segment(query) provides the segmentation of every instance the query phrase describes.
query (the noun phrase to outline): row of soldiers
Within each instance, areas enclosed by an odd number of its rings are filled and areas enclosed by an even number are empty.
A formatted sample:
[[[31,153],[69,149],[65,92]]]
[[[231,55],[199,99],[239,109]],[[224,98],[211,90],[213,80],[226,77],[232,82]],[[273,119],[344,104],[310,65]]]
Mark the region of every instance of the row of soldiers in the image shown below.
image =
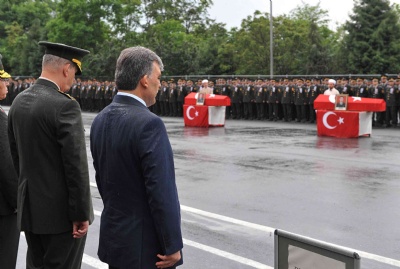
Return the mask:
[[[275,121],[281,120],[285,121],[308,122],[313,123],[316,119],[314,104],[315,99],[329,88],[329,79],[305,79],[298,78],[277,80],[273,79],[252,81],[247,79],[242,80],[238,79],[232,80],[218,79],[214,82],[210,81],[208,87],[212,88],[213,94],[229,96],[232,105],[226,109],[226,118],[251,120],[255,119]],[[350,96],[385,99],[388,111],[374,114],[374,126],[397,126],[400,106],[400,79],[388,79],[385,75],[380,78],[368,79],[354,79],[338,79],[335,88],[342,94],[347,94]],[[161,116],[182,116],[184,97],[191,92],[197,92],[203,87],[201,79],[194,84],[191,80],[180,80],[176,82],[172,80],[168,82],[163,81],[157,97],[157,103],[152,107],[153,112]]]
[[[106,81],[102,82],[95,79],[91,79],[82,81],[82,80],[78,78],[69,91],[68,94],[75,98],[80,105],[83,111],[94,112],[99,112],[106,106],[112,102],[113,98],[117,94],[117,89],[114,82]],[[1,104],[6,105],[11,105],[13,101],[18,94],[31,86],[36,80],[32,78],[28,78],[24,80],[17,78],[14,80],[10,79],[8,87],[8,93],[6,99],[3,100]]]
[[[310,122],[315,122],[314,100],[328,89],[329,79],[298,79],[268,79],[264,80],[234,79],[230,80],[220,79],[209,81],[207,87],[211,89],[213,94],[229,96],[232,105],[226,109],[226,119],[266,120],[275,121],[281,120],[285,121]],[[380,79],[350,79],[344,78],[338,79],[335,88],[342,94],[352,96],[385,99],[387,107],[386,112],[376,114],[373,124],[377,126],[397,126],[400,106],[400,79],[389,78],[383,75]],[[149,108],[154,112],[161,116],[182,117],[183,113],[184,98],[191,92],[198,92],[205,86],[202,80],[195,81],[180,79],[176,81],[172,80],[163,81],[156,97],[156,104]],[[69,94],[79,102],[83,111],[96,112],[100,111],[111,102],[118,91],[114,82],[108,81],[98,81],[94,79],[82,80],[78,78],[75,84],[71,87]],[[10,81],[7,98],[3,101],[3,105],[10,105],[17,94],[26,89],[34,82],[34,78],[22,80],[18,79]]]

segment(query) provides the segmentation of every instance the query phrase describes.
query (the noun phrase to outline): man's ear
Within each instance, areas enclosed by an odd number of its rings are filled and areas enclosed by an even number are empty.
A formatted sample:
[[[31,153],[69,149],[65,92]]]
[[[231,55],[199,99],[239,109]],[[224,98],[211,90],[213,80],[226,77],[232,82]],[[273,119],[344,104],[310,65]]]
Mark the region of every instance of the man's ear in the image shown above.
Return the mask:
[[[144,75],[140,80],[139,83],[143,86],[141,87],[148,88],[148,75]]]
[[[68,76],[68,72],[70,72],[69,68],[70,70],[70,64],[64,64],[63,69],[63,74],[66,78]]]

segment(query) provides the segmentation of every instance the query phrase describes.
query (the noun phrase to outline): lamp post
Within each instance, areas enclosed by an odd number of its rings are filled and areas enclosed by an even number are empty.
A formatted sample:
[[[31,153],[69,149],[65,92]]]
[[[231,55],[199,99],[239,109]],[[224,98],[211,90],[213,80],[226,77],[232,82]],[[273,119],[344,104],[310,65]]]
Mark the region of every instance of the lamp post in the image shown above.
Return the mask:
[[[273,76],[273,65],[274,61],[273,54],[273,24],[272,7],[272,0],[270,0],[270,77],[272,80]]]

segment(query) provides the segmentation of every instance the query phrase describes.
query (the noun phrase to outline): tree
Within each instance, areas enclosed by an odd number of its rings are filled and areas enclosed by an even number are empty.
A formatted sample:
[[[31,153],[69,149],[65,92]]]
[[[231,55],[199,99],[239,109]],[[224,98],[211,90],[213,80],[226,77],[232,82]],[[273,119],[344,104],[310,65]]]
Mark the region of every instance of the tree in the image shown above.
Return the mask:
[[[199,49],[199,40],[194,35],[186,34],[186,31],[184,27],[179,21],[173,20],[167,20],[167,21],[153,25],[149,28],[145,36],[146,43],[144,45],[152,49],[162,58],[165,68],[164,75],[172,75],[189,74],[199,69],[199,63],[197,57]]]
[[[227,42],[228,36],[227,31],[224,27],[224,24],[216,23],[210,26],[210,27],[205,29],[205,33],[198,36],[199,52],[197,56],[199,63],[199,68],[197,71],[198,74],[211,74],[218,75],[222,74],[220,58],[218,56],[221,45]]]
[[[304,23],[306,28],[307,41],[304,45],[304,61],[302,71],[303,74],[320,74],[326,73],[332,70],[331,65],[333,56],[332,49],[336,41],[330,37],[334,37],[333,32],[328,27],[328,11],[322,10],[319,2],[316,6],[311,6],[307,4],[303,4],[303,6],[298,6],[292,13],[292,18],[300,23]]]
[[[253,16],[249,16],[245,19],[242,20],[241,27],[240,29],[232,29],[230,35],[231,33],[230,43],[233,49],[228,45],[224,47],[229,49],[232,57],[232,64],[230,65],[236,67],[234,71],[235,74],[264,74],[268,72],[269,68],[270,55],[269,52],[269,19],[267,19],[268,14],[264,14],[258,11],[256,11]]]
[[[105,6],[110,3],[106,0],[89,1],[83,0],[69,0],[65,1],[60,1],[57,6],[55,17],[49,21],[47,25],[48,33],[48,40],[51,41],[76,46],[79,44],[80,47],[93,51],[97,48],[96,44],[101,44],[108,39],[110,31],[110,27],[105,23],[107,14]]]
[[[186,33],[190,33],[195,30],[197,26],[204,27],[210,23],[210,20],[206,11],[212,4],[212,0],[160,0],[156,1],[152,0],[142,0],[141,11],[143,15],[142,26],[144,31],[147,31],[151,25],[162,23],[169,20],[177,20],[185,27]]]
[[[354,14],[350,16],[350,20],[346,22],[345,29],[347,32],[343,40],[342,49],[348,55],[347,60],[347,64],[348,72],[355,73],[361,73],[365,74],[372,73],[376,74],[397,71],[399,67],[400,55],[400,33],[399,18],[394,8],[390,4],[389,0],[358,0],[353,10]]]
[[[0,40],[0,53],[5,54],[4,63],[12,75],[20,75],[37,76],[40,72],[41,56],[38,44],[37,46],[38,41],[45,39],[46,34],[45,25],[49,19],[52,8],[55,4],[52,0],[38,1],[29,0],[27,1],[13,1],[12,6],[10,1],[4,0],[0,0],[1,9],[0,14],[1,19],[0,24],[0,34],[5,37]]]
[[[293,75],[303,74],[306,70],[306,59],[308,55],[307,49],[309,45],[308,34],[308,24],[306,20],[294,19],[284,15],[285,16],[280,16],[274,19],[274,69],[276,74]]]

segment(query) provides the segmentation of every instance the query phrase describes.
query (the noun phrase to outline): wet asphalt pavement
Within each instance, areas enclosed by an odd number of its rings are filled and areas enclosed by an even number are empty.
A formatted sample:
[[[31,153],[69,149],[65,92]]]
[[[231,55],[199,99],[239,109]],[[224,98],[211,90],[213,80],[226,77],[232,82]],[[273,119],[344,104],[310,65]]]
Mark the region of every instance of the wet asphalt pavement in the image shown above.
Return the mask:
[[[164,117],[165,122],[174,153],[177,185],[182,209],[182,229],[185,242],[183,269],[212,268],[269,268],[274,266],[274,243],[272,231],[276,228],[346,247],[371,255],[379,255],[372,260],[361,255],[361,268],[400,268],[400,129],[373,129],[372,136],[355,139],[341,139],[317,136],[315,124],[259,121],[228,120],[225,127],[203,128],[184,127],[183,119]],[[100,217],[98,216],[90,228],[82,268],[108,268],[96,260],[97,243]],[[87,145],[91,182],[95,182],[89,147],[90,126],[95,113],[83,113],[87,139]],[[94,209],[99,213],[102,209],[102,203],[96,188],[92,187]],[[24,268],[25,242],[22,236],[17,268]],[[223,220],[222,216],[232,218]]]

